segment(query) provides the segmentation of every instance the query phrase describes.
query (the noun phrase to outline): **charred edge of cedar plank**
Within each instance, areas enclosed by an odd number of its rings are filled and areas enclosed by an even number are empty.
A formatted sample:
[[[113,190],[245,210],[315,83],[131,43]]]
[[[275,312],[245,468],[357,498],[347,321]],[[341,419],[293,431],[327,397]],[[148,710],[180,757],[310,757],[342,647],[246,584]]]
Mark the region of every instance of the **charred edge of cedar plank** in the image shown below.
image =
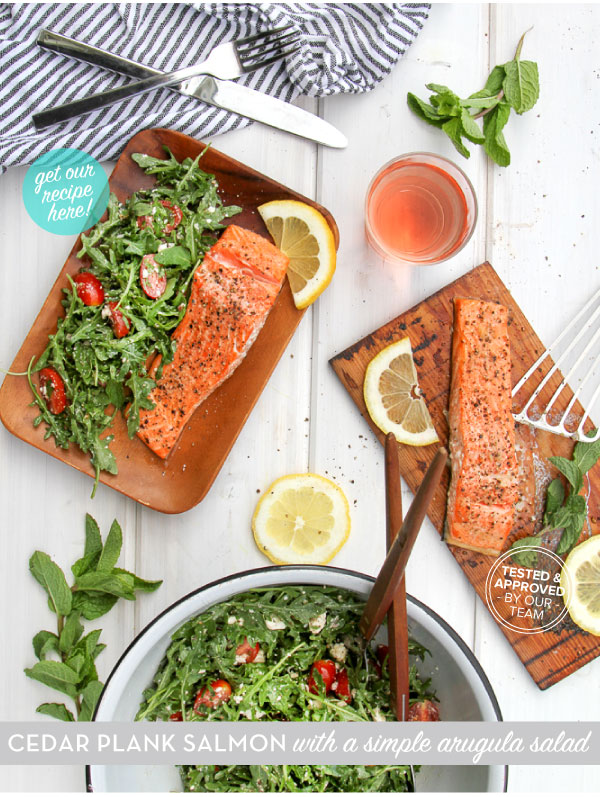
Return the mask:
[[[488,555],[497,558],[502,552],[502,550],[492,549],[485,549],[463,542],[452,537],[448,532],[447,519],[446,517],[442,539],[448,544],[451,545],[476,552],[484,555]]]
[[[375,335],[389,326],[397,324],[401,331],[405,331],[412,322],[404,320],[419,312],[422,306],[429,305],[452,291],[458,283],[463,282],[467,276],[470,279],[476,278],[479,272],[493,269],[489,261],[485,261],[466,274],[461,276],[398,316],[392,319],[381,327],[332,357],[329,362],[332,366],[338,360],[351,360],[363,348],[369,349],[376,345]],[[459,298],[478,298],[482,301],[488,301],[498,304],[503,304],[498,300],[482,300],[478,297],[464,297]],[[496,273],[497,278],[501,283],[502,287],[505,287],[499,278]],[[452,303],[455,297],[451,296]]]

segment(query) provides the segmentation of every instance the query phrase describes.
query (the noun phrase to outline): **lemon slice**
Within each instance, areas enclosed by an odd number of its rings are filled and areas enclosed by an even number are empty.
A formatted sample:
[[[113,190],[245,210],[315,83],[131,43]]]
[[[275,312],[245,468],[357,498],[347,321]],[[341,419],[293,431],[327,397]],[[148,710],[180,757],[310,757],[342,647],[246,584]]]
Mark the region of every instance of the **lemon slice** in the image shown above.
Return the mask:
[[[252,528],[257,546],[274,564],[312,564],[323,565],[330,561],[346,542],[350,529],[350,519],[348,502],[342,490],[331,481],[321,476],[310,473],[284,476],[273,483],[258,503],[252,521]]]
[[[438,438],[425,402],[420,393],[409,338],[404,338],[388,346],[376,355],[367,366],[364,383],[364,397],[367,408],[374,423],[385,433],[392,432],[399,442],[414,446],[428,445],[437,442]]]
[[[600,636],[600,536],[593,536],[573,549],[566,559],[564,568],[561,574],[561,586],[564,591],[564,599],[572,619],[582,629],[593,635]],[[566,575],[567,569],[571,577],[570,580]]]
[[[336,263],[335,241],[331,229],[322,214],[314,208],[304,203],[293,200],[282,200],[265,203],[257,208],[277,247],[289,257],[288,276],[296,307],[302,309],[313,303],[329,284],[335,271]]]

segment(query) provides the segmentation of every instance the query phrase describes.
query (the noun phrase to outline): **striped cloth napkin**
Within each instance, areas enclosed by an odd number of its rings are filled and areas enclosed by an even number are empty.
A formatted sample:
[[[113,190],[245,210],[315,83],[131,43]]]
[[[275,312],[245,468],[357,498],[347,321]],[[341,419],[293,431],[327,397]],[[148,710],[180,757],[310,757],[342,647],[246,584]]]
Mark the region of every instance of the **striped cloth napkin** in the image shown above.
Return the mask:
[[[167,72],[202,61],[216,44],[261,30],[292,24],[302,33],[301,51],[286,60],[239,79],[243,84],[291,102],[300,92],[315,96],[369,91],[388,74],[421,30],[429,12],[430,4],[370,3],[260,3],[101,3],[0,3],[0,168],[29,163],[48,149],[63,147],[80,148],[100,160],[115,158],[129,138],[142,129],[159,126],[178,130],[205,140],[217,134],[250,124],[249,120],[166,89],[152,92],[36,133],[31,118],[33,112],[121,85],[131,80],[41,49],[36,44],[37,33],[44,27]]]

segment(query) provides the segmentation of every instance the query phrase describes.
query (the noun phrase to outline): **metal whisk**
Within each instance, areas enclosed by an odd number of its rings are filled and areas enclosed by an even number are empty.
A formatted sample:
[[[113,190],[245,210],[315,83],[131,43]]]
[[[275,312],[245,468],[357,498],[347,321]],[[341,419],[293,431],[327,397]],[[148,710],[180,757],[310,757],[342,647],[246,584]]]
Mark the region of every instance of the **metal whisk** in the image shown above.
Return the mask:
[[[600,393],[600,375],[595,370],[600,363],[600,290],[598,290],[559,335],[554,342],[534,363],[512,389],[513,400],[522,388],[531,380],[530,388],[535,384],[534,376],[538,370],[547,371],[521,410],[513,415],[516,421],[576,440],[594,441],[600,439],[600,428],[591,437],[586,435],[584,429],[591,410]],[[587,383],[595,373],[598,379],[598,383],[582,415],[572,416],[572,411]],[[541,409],[535,402],[542,392],[549,393],[557,381],[554,391],[545,401],[545,408]],[[570,382],[577,383],[572,398],[568,399]],[[566,368],[569,362],[573,362],[563,377],[559,369],[564,362]],[[566,407],[559,408],[567,400]],[[564,393],[563,400],[559,400]]]

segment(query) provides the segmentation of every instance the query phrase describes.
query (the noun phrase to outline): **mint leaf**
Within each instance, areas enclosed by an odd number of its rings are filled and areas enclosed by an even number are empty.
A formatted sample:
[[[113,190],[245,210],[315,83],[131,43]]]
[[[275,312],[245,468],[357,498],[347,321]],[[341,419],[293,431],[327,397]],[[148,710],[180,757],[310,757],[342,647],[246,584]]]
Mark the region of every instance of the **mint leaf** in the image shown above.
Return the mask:
[[[77,695],[76,685],[79,680],[77,673],[65,664],[57,661],[39,661],[31,668],[25,669],[25,674],[29,677],[42,683],[73,698]]]
[[[430,83],[425,85],[433,93],[427,103],[411,93],[407,93],[407,102],[411,110],[424,121],[431,125],[442,129],[449,137],[460,154],[468,158],[470,154],[463,141],[463,137],[476,144],[482,144],[488,156],[499,165],[504,167],[510,164],[511,156],[502,130],[508,121],[512,109],[521,114],[532,108],[539,97],[539,79],[537,65],[531,61],[520,61],[520,55],[524,38],[524,33],[520,40],[513,60],[503,65],[496,65],[490,73],[483,88],[463,100],[445,85]],[[483,134],[479,129],[475,119],[483,117]]]
[[[505,67],[501,65],[496,65],[488,77],[485,85],[483,91],[490,95],[497,95],[503,87],[503,84],[506,72],[505,71]],[[476,94],[471,96],[477,96]]]
[[[549,462],[566,477],[574,492],[576,494],[580,492],[583,486],[583,476],[576,463],[563,457],[554,456],[547,458]]]
[[[600,439],[592,443],[581,441],[576,443],[573,453],[573,460],[576,464],[582,474],[587,473],[597,462],[600,457]]]
[[[36,657],[40,660],[44,659],[48,652],[59,652],[58,642],[59,644],[59,639],[57,635],[48,631],[42,630],[33,637],[32,643]]]
[[[100,592],[130,600],[134,599],[133,577],[121,574],[114,575],[98,572],[93,573],[86,573],[79,577],[77,581],[77,587],[86,592]]]
[[[556,526],[553,522],[552,517],[562,506],[565,498],[565,492],[561,478],[555,478],[548,486],[546,496],[546,500],[544,518],[544,525],[556,528]]]
[[[425,122],[436,127],[441,128],[446,118],[440,115],[434,107],[428,103],[420,99],[410,92],[407,95],[407,103],[410,109]]]
[[[503,65],[506,73],[503,83],[504,95],[507,101],[519,115],[533,108],[539,98],[539,79],[537,63],[529,61],[514,60]]]
[[[120,526],[115,519],[112,524],[96,568],[97,572],[110,572],[116,564],[119,558],[121,551],[123,538]]]
[[[98,525],[94,518],[88,513],[85,520],[85,541],[84,556],[90,555],[101,551],[103,546],[102,539]]]
[[[483,127],[483,132],[485,137],[484,148],[489,157],[501,166],[508,166],[510,163],[510,153],[502,131],[508,121],[510,114],[510,108],[507,103],[501,102],[488,114],[484,116]]]
[[[64,704],[50,703],[44,703],[37,707],[36,712],[42,714],[47,715],[59,720],[71,722],[76,721],[71,711],[68,710]]]
[[[519,539],[511,545],[510,550],[512,553],[511,558],[519,565],[526,567],[535,567],[537,560],[537,551],[531,550],[533,546],[540,547],[540,538],[533,536]]]
[[[69,651],[82,635],[83,631],[83,626],[79,620],[79,611],[72,611],[67,618],[59,639],[59,649],[61,652],[65,652]]]
[[[114,574],[121,574],[129,576],[133,579],[133,589],[145,592],[153,592],[163,583],[162,580],[154,581],[148,581],[140,578],[134,574],[120,568],[115,568],[113,571]]]
[[[79,717],[79,721],[91,721],[99,698],[103,689],[103,685],[99,680],[89,682],[81,694],[82,700],[81,711]]]
[[[113,608],[119,598],[113,595],[91,592],[78,591],[74,594],[73,605],[80,611],[82,616],[87,620],[94,620],[104,615]]]
[[[485,137],[478,125],[466,108],[462,108],[461,119],[463,133],[472,143],[481,143],[485,141]]]
[[[31,573],[38,582],[47,592],[52,610],[59,615],[66,615],[70,613],[72,604],[72,595],[62,570],[47,554],[37,551],[29,559],[29,568]]]
[[[70,567],[76,583],[70,588],[62,571],[47,554],[37,551],[32,556],[29,563],[31,573],[47,592],[49,608],[57,615],[58,634],[43,629],[35,635],[32,641],[34,652],[38,660],[33,667],[24,670],[27,676],[72,698],[77,710],[77,717],[62,703],[43,703],[38,707],[37,712],[64,721],[91,720],[103,686],[98,677],[95,660],[106,646],[98,641],[102,630],[96,629],[85,635],[82,619],[93,620],[107,613],[121,597],[128,600],[135,600],[135,590],[152,592],[163,582],[145,580],[134,574],[116,567],[122,548],[123,534],[118,522],[114,519],[104,545],[97,522],[88,513],[86,517],[84,555]],[[50,653],[55,654],[60,660],[45,658]]]
[[[462,138],[463,129],[461,120],[458,116],[451,119],[442,126],[443,131],[448,135],[458,152],[466,158],[470,158],[470,151],[463,145]]]

